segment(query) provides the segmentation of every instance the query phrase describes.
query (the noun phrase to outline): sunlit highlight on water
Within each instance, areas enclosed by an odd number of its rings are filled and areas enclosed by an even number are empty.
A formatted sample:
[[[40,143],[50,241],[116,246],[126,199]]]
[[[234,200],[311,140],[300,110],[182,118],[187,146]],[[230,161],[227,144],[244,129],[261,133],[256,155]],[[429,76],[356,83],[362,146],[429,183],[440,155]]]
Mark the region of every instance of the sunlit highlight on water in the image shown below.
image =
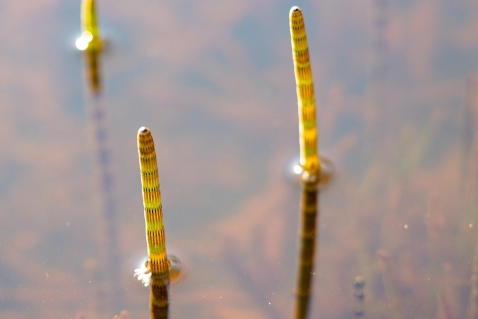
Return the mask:
[[[149,267],[147,266],[148,262],[146,261],[141,264],[140,267],[134,270],[134,276],[139,280],[137,281],[141,281],[144,286],[146,287],[150,285],[151,279],[151,271]]]
[[[143,255],[139,260],[134,263],[138,266],[134,268],[134,277],[136,277],[138,281],[141,281],[143,285],[147,287],[150,283],[151,279],[151,273],[147,266],[147,262],[148,258],[147,255]]]
[[[302,174],[303,172],[303,167],[301,165],[297,164],[293,167],[293,172],[298,175]]]
[[[76,41],[76,48],[82,51],[86,50],[88,48],[89,44],[93,39],[93,35],[88,31],[83,31],[81,35]]]

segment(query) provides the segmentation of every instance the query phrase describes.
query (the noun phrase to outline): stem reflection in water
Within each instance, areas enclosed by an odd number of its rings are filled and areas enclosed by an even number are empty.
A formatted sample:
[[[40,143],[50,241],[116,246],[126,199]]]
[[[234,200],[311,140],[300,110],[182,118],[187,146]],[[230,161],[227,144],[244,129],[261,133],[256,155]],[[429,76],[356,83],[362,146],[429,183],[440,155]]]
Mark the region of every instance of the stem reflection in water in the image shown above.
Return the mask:
[[[355,305],[354,315],[356,319],[364,318],[364,290],[363,292],[365,282],[363,277],[361,276],[356,276],[354,280],[354,287],[355,289],[354,293]]]
[[[311,278],[313,274],[314,259],[315,253],[316,227],[316,221],[318,213],[318,191],[314,188],[310,188],[304,187],[302,192],[301,203],[301,218],[300,241],[300,250],[297,281],[296,288],[296,302],[294,308],[295,318],[307,318],[311,288]]]
[[[169,302],[168,295],[168,291],[169,281],[162,278],[157,278],[154,274],[151,278],[150,308],[151,315],[151,319],[164,319],[168,318]]]
[[[84,53],[85,65],[85,76],[88,87],[85,91],[85,98],[88,117],[88,129],[91,136],[92,147],[94,153],[97,176],[99,186],[98,191],[102,206],[103,224],[100,241],[102,243],[99,250],[101,268],[99,277],[98,296],[102,301],[99,305],[98,312],[106,312],[123,307],[124,302],[120,279],[120,269],[121,265],[119,256],[118,221],[115,193],[114,174],[111,151],[108,141],[109,137],[107,109],[101,83],[101,62],[100,57],[102,50],[102,41],[100,37],[98,18],[95,0],[82,0],[81,7],[81,25],[82,33],[76,42],[76,47]]]

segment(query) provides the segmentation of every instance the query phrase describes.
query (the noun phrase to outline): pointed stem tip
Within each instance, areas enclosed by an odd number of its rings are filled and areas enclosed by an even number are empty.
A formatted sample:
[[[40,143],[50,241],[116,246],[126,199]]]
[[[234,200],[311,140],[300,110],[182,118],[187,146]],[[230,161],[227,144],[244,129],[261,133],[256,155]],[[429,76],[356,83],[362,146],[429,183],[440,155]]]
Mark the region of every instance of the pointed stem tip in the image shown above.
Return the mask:
[[[138,131],[138,135],[143,134],[145,134],[149,132],[149,129],[148,128],[143,126],[144,127],[141,127]]]
[[[302,14],[301,11],[301,9],[297,6],[293,6],[290,10],[289,16],[291,17],[295,17]]]

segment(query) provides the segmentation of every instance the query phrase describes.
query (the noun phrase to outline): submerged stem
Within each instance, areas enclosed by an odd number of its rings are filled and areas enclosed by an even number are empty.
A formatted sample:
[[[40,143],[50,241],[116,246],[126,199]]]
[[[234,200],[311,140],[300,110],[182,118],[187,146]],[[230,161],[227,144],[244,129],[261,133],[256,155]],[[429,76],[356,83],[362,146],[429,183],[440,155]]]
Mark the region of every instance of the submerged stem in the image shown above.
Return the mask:
[[[300,248],[298,272],[296,287],[296,300],[294,308],[295,318],[298,319],[302,319],[307,317],[309,306],[309,300],[311,292],[311,286],[314,265],[315,249],[315,242],[317,233],[316,228],[318,212],[318,194],[316,190],[304,188],[302,193],[301,202],[301,215],[300,238]]]

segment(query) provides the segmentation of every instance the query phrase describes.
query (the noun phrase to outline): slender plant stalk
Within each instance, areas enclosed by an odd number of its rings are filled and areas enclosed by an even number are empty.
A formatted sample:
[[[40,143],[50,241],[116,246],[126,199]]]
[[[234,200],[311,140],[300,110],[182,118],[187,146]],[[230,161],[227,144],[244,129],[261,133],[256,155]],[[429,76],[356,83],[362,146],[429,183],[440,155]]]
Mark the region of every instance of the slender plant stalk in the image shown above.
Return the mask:
[[[101,93],[100,59],[100,53],[102,48],[102,44],[99,32],[98,21],[95,0],[82,0],[82,7],[81,15],[82,25],[82,36],[88,43],[85,53],[87,66],[88,82],[93,94],[97,95]]]
[[[294,308],[295,318],[300,319],[307,318],[307,315],[309,307],[309,301],[311,293],[311,286],[314,265],[315,249],[317,216],[318,208],[318,195],[316,189],[304,188],[302,192],[301,203],[301,219],[300,242],[300,249],[297,281],[296,286],[296,302]]]
[[[82,10],[81,14],[82,26],[82,31],[86,31],[90,33],[93,38],[90,42],[89,48],[90,50],[95,49],[99,51],[100,43],[98,21],[95,0],[82,0]]]
[[[289,17],[292,49],[298,104],[299,128],[300,162],[302,168],[301,181],[303,187],[301,201],[300,251],[296,289],[296,300],[294,308],[294,316],[298,319],[305,319],[308,313],[315,254],[316,228],[318,212],[318,193],[317,189],[321,167],[318,154],[315,100],[312,73],[310,63],[305,26],[301,10],[295,6],[290,9]]]
[[[150,303],[150,307],[151,319],[167,319],[168,317],[169,304],[168,291],[168,280],[157,278],[153,275],[152,277],[151,284]]]
[[[137,276],[147,285],[151,284],[150,303],[151,319],[161,319],[168,318],[168,310],[169,306],[168,295],[168,287],[170,272],[170,264],[167,258],[162,208],[160,185],[156,155],[153,137],[148,128],[143,127],[138,130],[138,151],[141,176],[144,211],[148,256],[148,260],[146,264],[147,270],[145,274]]]
[[[310,175],[318,176],[320,169],[320,165],[317,142],[318,136],[316,124],[316,110],[312,72],[310,64],[308,46],[304,21],[300,8],[293,6],[290,11],[290,27],[292,51],[295,75],[298,103],[299,126],[300,146],[300,163],[304,170]]]
[[[144,214],[146,226],[146,233],[148,256],[147,267],[151,273],[151,275],[157,279],[169,279],[170,264],[167,258],[162,209],[161,195],[158,171],[155,148],[152,134],[148,128],[143,127],[138,130],[138,151],[141,176],[144,210]]]

